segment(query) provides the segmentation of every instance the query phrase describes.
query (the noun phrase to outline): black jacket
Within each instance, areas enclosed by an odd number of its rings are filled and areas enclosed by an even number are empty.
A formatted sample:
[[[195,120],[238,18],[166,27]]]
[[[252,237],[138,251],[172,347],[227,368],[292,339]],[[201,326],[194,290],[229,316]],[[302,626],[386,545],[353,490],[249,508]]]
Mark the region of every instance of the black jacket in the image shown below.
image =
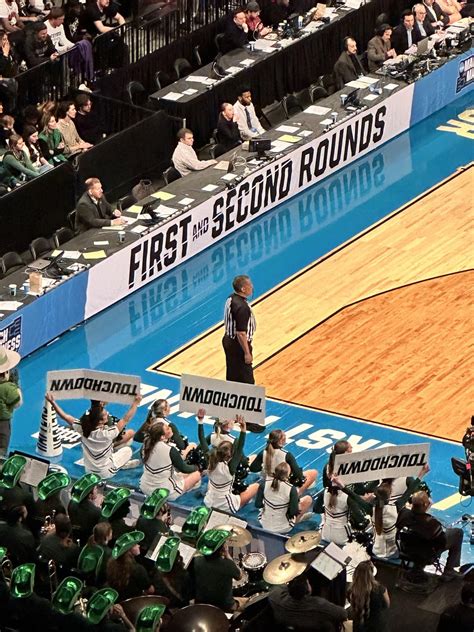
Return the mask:
[[[414,29],[413,29],[419,39],[420,40],[430,36],[434,34],[435,30],[427,16],[423,22],[423,27],[426,33],[426,35],[422,35],[419,28],[417,21],[415,19]]]
[[[217,139],[218,143],[223,145],[227,150],[231,149],[241,143],[241,139],[237,123],[233,121],[229,121],[220,113],[217,125]]]
[[[30,68],[49,60],[51,55],[57,52],[49,35],[47,37],[45,41],[39,41],[36,36],[36,32],[29,32],[25,40],[24,49],[24,55],[28,68]]]
[[[364,74],[364,69],[357,55],[353,56],[346,51],[343,51],[339,57],[334,67],[334,76],[337,88],[338,89],[342,89],[345,84],[358,78],[359,75]],[[352,60],[355,56],[355,61]],[[355,69],[357,65],[358,70]]]
[[[394,29],[392,33],[391,42],[392,46],[395,50],[398,55],[402,54],[409,48],[407,31],[404,25],[402,24]],[[422,38],[418,30],[412,29],[412,44],[416,44]]]
[[[80,198],[76,208],[76,216],[75,227],[77,233],[81,233],[91,228],[100,228],[104,226],[110,226],[113,219],[114,219],[112,206],[108,203],[104,196],[99,201],[97,205],[93,202],[87,190]]]
[[[226,23],[226,27],[224,33],[224,38],[222,39],[221,46],[222,52],[225,53],[236,49],[245,47],[249,42],[248,38],[248,34],[244,32],[242,28],[235,24],[236,23],[232,20]]]

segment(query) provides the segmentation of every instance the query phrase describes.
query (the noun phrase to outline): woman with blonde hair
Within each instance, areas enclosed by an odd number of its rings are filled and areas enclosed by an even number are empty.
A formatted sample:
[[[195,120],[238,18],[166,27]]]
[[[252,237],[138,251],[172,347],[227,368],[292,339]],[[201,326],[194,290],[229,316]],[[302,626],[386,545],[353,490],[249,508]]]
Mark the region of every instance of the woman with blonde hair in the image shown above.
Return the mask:
[[[286,442],[286,436],[284,431],[280,429],[275,429],[270,432],[268,439],[266,448],[257,455],[250,468],[252,472],[261,472],[266,477],[272,477],[276,468],[279,464],[284,462],[288,463],[291,471],[290,478],[290,483],[295,485],[298,489],[298,494],[300,495],[314,484],[316,480],[318,472],[314,469],[304,471],[299,467],[293,454],[283,449]]]
[[[200,409],[198,413],[198,433],[201,450],[208,458],[208,488],[204,500],[205,506],[235,513],[255,496],[258,490],[258,483],[253,483],[244,491],[239,494],[232,493],[236,471],[242,457],[245,440],[246,424],[243,416],[236,416],[236,421],[241,427],[239,438],[235,443],[228,441],[222,441],[217,448],[210,450],[204,434],[203,423],[206,410]]]
[[[335,476],[333,475],[328,487],[324,491],[324,514],[322,532],[322,539],[328,542],[333,542],[339,546],[344,546],[349,540],[352,534],[351,526],[349,520],[351,512],[357,515],[361,512],[372,515],[373,505],[365,500],[348,487],[344,487],[343,483]]]
[[[354,572],[350,596],[350,601],[352,610],[353,628],[353,632],[388,632],[388,609],[390,606],[390,598],[386,587],[378,583],[374,577],[374,567],[371,561],[367,560],[358,564]]]
[[[276,533],[287,533],[294,527],[295,523],[303,519],[304,514],[309,511],[312,503],[312,497],[307,495],[299,499],[297,488],[288,482],[291,471],[288,463],[282,462],[276,467],[272,477],[267,476],[265,481],[261,482],[258,490],[255,505],[260,511],[259,520],[264,528]]]

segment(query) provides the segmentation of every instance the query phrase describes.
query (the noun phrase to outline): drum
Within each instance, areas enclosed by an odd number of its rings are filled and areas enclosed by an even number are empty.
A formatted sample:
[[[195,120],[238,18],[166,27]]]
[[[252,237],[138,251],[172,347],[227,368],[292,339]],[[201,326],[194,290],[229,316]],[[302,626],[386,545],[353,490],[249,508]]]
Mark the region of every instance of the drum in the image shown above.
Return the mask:
[[[263,581],[263,571],[267,563],[267,560],[264,554],[259,552],[252,552],[244,555],[242,559],[242,565],[245,570],[248,574],[249,583],[254,584]]]
[[[239,580],[233,579],[232,582],[232,587],[233,595],[237,597],[242,597],[246,595],[249,581],[249,578],[247,572],[241,568],[241,576]]]

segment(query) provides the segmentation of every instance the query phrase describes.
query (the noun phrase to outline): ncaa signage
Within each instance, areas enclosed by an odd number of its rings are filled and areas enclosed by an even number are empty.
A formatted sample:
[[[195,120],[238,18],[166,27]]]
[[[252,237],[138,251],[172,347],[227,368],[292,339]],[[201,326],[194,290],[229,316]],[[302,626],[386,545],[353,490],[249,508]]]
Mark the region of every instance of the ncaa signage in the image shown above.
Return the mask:
[[[467,87],[473,82],[474,78],[474,54],[469,57],[464,59],[459,62],[458,72],[458,76],[456,82],[456,93],[458,93],[462,90]]]
[[[251,221],[394,137],[409,127],[413,92],[413,86],[409,86],[386,98],[377,105],[350,116],[330,131],[309,142],[296,146],[292,152],[259,169],[246,177],[240,176],[230,186],[196,207],[185,212],[137,240],[134,244],[124,249],[90,269],[85,318],[89,317],[204,250]]]
[[[21,346],[22,338],[22,316],[18,316],[8,325],[0,329],[0,345],[6,348],[7,350],[19,352]]]

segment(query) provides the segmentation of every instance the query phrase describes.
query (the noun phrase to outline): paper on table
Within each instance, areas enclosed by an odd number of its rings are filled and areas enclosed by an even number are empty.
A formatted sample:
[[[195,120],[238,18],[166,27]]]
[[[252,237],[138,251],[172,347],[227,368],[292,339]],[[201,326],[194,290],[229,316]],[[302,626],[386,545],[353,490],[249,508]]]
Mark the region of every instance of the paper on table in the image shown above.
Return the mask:
[[[224,175],[223,175],[221,179],[228,181],[231,181],[237,177],[237,174],[232,173],[228,173]]]
[[[207,80],[207,77],[198,75],[190,75],[185,78],[185,81],[194,82],[198,83],[205,84]]]
[[[285,132],[290,134],[298,131],[299,127],[287,125],[281,125],[275,129],[278,131]]]
[[[313,134],[313,132],[308,130],[302,130],[298,135],[302,137],[307,137]]]
[[[376,100],[379,96],[380,95],[373,94],[369,94],[367,95],[366,96],[362,98],[367,101],[371,101]]]
[[[247,67],[255,63],[256,59],[252,59],[248,58],[243,60],[240,62],[240,65]]]
[[[149,228],[140,224],[133,227],[130,232],[137,234],[140,234]]]
[[[95,260],[105,258],[107,257],[106,252],[103,250],[97,250],[99,251],[95,251],[84,253],[82,255],[84,259],[89,260]]]
[[[101,230],[103,230],[118,231],[123,230],[123,226],[119,225],[112,225],[110,226],[105,226],[101,227]]]
[[[178,101],[183,95],[182,93],[172,92],[170,92],[160,98],[166,99],[164,100]]]
[[[177,209],[161,205],[157,210],[158,214],[163,217],[167,217],[177,212]]]
[[[193,202],[194,200],[195,199],[188,197],[186,197],[182,199],[178,202],[181,205],[187,205]]]
[[[367,85],[372,85],[376,83],[378,83],[379,79],[371,77],[365,76],[360,76],[357,80]]]
[[[126,215],[122,215],[122,217],[126,222],[126,226],[131,225],[137,221],[138,219],[138,217],[127,217]],[[126,212],[128,213],[128,208]]]
[[[15,311],[20,307],[22,306],[22,303],[18,301],[0,301],[0,310],[9,311]]]
[[[166,201],[171,199],[175,197],[175,195],[165,191],[161,190],[151,195],[154,197],[163,201]]]
[[[353,80],[345,84],[345,87],[359,88],[366,88],[367,86],[367,84],[362,81],[357,80]]]
[[[228,73],[234,74],[240,72],[241,70],[242,69],[237,66],[231,66],[225,69]]]
[[[321,121],[318,122],[322,125],[330,125],[334,122],[333,121],[332,119],[325,119]]]
[[[398,84],[392,83],[390,83],[383,86],[383,89],[391,91],[398,87]]]
[[[227,171],[227,170],[229,167],[229,161],[224,160],[220,160],[215,166],[214,164],[214,169]]]
[[[211,192],[216,190],[217,188],[218,190],[218,186],[213,184],[209,184],[201,188],[202,191]]]
[[[198,92],[198,90],[196,89],[191,88],[184,90],[182,94],[191,96],[192,95]]]
[[[331,111],[331,109],[326,107],[316,105],[312,105],[305,109],[304,112],[306,113],[318,115],[324,115]]]
[[[109,245],[109,241],[95,241],[92,243],[96,246],[104,246]]]
[[[82,254],[78,251],[69,251],[65,250],[65,251],[58,250],[56,249],[51,253],[51,257],[55,257],[59,255],[62,251],[63,253],[61,258],[68,259],[77,260],[81,255]]]
[[[138,215],[141,211],[142,207],[137,205],[134,205],[126,209],[126,211],[127,213],[136,214]]]
[[[296,143],[300,141],[300,137],[287,134],[285,134],[278,138],[279,141],[290,143]]]
[[[277,153],[281,151],[285,150],[290,147],[292,147],[292,143],[279,140],[273,140],[272,143],[271,148],[269,151],[273,153]]]

